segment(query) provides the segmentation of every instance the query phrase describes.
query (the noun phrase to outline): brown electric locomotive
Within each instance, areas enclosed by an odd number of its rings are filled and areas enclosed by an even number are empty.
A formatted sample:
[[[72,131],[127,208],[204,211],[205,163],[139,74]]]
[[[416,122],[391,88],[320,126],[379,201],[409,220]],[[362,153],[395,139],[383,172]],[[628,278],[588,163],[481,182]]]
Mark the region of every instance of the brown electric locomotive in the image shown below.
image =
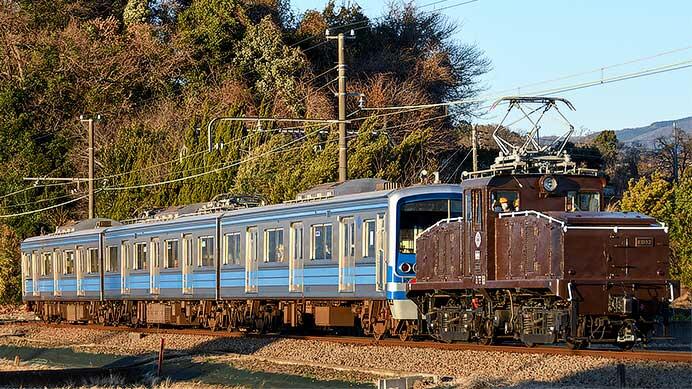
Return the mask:
[[[669,251],[667,227],[648,216],[630,212],[607,212],[603,211],[605,179],[594,170],[578,168],[563,150],[572,130],[549,145],[542,145],[537,136],[538,121],[523,144],[514,145],[502,138],[497,130],[493,135],[502,152],[490,169],[466,174],[467,179],[463,180],[463,217],[443,220],[420,234],[416,243],[416,278],[408,287],[408,297],[416,303],[430,335],[442,341],[479,341],[487,344],[505,339],[517,339],[529,346],[565,341],[569,347],[577,348],[596,343],[607,343],[626,348],[666,333],[668,304],[678,292],[679,285],[668,279]],[[543,104],[545,111],[555,108],[557,102],[569,103],[561,98],[503,98],[513,108],[528,104]]]

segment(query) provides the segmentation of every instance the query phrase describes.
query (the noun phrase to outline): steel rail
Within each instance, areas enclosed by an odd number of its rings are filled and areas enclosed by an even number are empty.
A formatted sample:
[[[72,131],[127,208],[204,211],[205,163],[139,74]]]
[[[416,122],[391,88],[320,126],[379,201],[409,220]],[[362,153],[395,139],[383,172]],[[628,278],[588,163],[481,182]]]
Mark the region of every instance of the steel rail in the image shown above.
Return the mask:
[[[187,335],[232,338],[285,339],[308,340],[362,346],[403,347],[459,351],[497,352],[505,353],[560,355],[588,357],[597,357],[618,360],[675,362],[683,362],[692,364],[692,352],[671,351],[633,350],[628,351],[596,349],[573,350],[566,347],[554,346],[546,346],[528,347],[521,345],[484,345],[473,343],[444,343],[426,340],[422,341],[402,341],[394,338],[377,340],[370,337],[336,336],[328,335],[291,335],[269,334],[265,335],[251,334],[243,332],[215,331],[204,329],[143,328],[136,328],[121,326],[110,326],[91,324],[83,325],[47,323],[40,323],[44,327],[85,329],[153,334]]]

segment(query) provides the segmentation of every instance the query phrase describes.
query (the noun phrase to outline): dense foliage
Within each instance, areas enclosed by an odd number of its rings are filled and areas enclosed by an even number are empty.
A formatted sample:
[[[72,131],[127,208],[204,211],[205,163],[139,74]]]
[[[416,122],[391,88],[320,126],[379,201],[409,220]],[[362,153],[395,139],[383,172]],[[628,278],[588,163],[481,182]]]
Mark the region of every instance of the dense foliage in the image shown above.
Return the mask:
[[[4,1],[0,7],[0,194],[0,213],[6,215],[39,209],[84,196],[86,185],[33,185],[23,177],[85,177],[87,173],[86,129],[78,117],[83,114],[102,118],[96,125],[97,216],[127,219],[148,208],[205,201],[224,191],[261,195],[269,202],[280,202],[313,185],[337,178],[337,139],[334,126],[323,124],[218,122],[213,132],[214,151],[208,153],[206,126],[217,115],[335,119],[336,42],[324,40],[325,28],[334,33],[356,31],[356,39],[347,41],[349,91],[363,93],[366,106],[419,104],[476,96],[482,88],[479,77],[489,69],[489,62],[478,47],[451,39],[457,28],[440,14],[418,10],[410,3],[394,2],[383,17],[370,20],[357,5],[339,7],[333,0],[322,9],[295,16],[287,0],[213,0],[207,1],[155,0],[87,1],[83,0]],[[458,162],[465,153],[455,151],[464,146],[465,128],[461,120],[475,113],[474,105],[463,106],[452,112],[424,110],[382,117],[381,112],[360,110],[358,98],[349,98],[350,177],[380,177],[405,184],[415,183],[422,168],[432,171],[442,167],[442,176],[450,181],[458,165],[439,161]],[[6,264],[16,253],[17,239],[52,230],[57,225],[86,216],[85,200],[39,213],[2,219],[1,270],[12,273],[16,268]],[[143,185],[165,181],[171,183],[154,186]]]

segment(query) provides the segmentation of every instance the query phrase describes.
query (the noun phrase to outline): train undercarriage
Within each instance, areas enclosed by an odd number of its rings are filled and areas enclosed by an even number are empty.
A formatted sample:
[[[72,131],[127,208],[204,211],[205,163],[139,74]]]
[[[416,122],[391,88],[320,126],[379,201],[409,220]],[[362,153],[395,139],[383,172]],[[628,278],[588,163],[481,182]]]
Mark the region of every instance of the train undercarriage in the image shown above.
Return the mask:
[[[583,314],[579,313],[578,303],[566,301],[545,291],[518,289],[437,291],[417,296],[413,298],[421,311],[428,335],[442,342],[478,342],[484,344],[493,344],[505,341],[519,341],[529,347],[541,344],[565,343],[569,348],[580,349],[593,344],[612,344],[624,349],[629,349],[638,343],[646,343],[654,337],[667,335],[667,313],[663,305],[655,307],[656,314],[640,314],[635,307],[641,302],[626,300],[610,301],[617,308],[605,315]]]
[[[415,322],[392,319],[388,302],[383,300],[343,301],[326,300],[322,301],[308,300],[279,301],[273,300],[231,300],[225,301],[203,300],[153,301],[149,300],[109,300],[103,301],[31,301],[31,309],[45,322],[89,323],[114,326],[151,327],[157,326],[206,328],[215,331],[226,330],[252,333],[315,332],[370,336],[380,339],[386,336],[397,336],[405,341],[419,332]]]

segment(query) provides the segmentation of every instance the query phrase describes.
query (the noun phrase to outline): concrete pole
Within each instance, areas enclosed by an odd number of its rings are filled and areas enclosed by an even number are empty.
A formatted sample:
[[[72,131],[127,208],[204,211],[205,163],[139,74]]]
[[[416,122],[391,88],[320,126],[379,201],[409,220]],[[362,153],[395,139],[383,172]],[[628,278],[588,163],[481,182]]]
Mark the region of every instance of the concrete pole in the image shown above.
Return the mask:
[[[476,124],[472,125],[472,133],[471,131],[472,139],[472,165],[473,171],[477,171],[478,169],[478,162],[477,147],[478,143],[477,141]]]
[[[92,118],[87,120],[88,124],[88,171],[88,180],[89,206],[88,213],[89,219],[93,219],[95,216],[94,207],[95,209],[94,188],[94,122]]]
[[[337,38],[338,46],[338,118],[339,122],[338,126],[339,130],[339,182],[345,182],[348,178],[348,168],[347,141],[346,136],[347,132],[345,120],[346,120],[346,69],[344,49],[344,33],[339,33]]]

